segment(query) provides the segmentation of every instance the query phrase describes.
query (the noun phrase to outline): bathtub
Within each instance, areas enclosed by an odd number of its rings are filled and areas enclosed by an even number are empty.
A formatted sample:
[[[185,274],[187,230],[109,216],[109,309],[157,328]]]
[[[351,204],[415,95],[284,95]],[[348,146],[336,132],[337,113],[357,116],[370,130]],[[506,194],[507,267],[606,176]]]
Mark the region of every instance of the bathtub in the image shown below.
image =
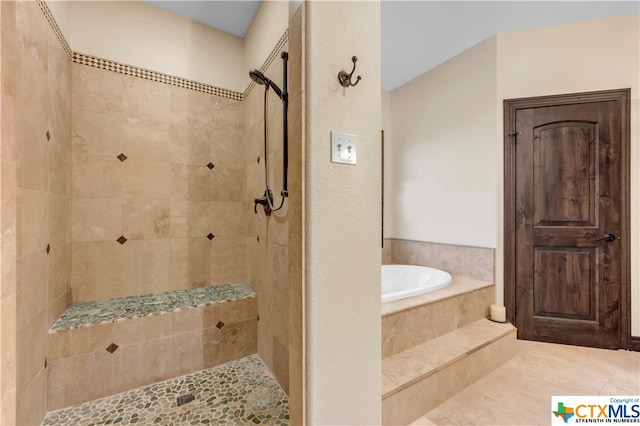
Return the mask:
[[[382,265],[382,302],[388,302],[418,295],[442,288],[450,284],[452,279],[451,275],[444,271],[437,269],[428,267],[409,265]]]

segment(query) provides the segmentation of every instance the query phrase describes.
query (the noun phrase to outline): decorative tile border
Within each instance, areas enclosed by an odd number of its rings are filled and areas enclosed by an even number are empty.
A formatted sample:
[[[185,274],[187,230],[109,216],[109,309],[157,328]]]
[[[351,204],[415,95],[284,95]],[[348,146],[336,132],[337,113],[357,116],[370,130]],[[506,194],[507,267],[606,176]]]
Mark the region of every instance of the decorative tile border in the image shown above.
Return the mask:
[[[38,4],[65,51],[72,62],[119,73],[188,89],[226,98],[240,101],[244,100],[256,84],[252,80],[243,93],[221,88],[211,85],[190,80],[184,78],[110,60],[79,52],[73,51],[70,47],[47,5],[46,0],[35,0]],[[269,67],[281,51],[284,45],[288,42],[289,33],[288,28],[282,36],[260,69],[263,73]]]
[[[243,97],[242,93],[202,83],[171,75],[138,67],[129,65],[106,59],[78,52],[73,52],[72,62],[123,74],[176,86],[235,100],[242,101]]]
[[[36,0],[37,3],[42,11],[65,51],[70,59],[72,59],[72,51],[62,32],[59,27],[52,14],[47,4],[44,0]]]

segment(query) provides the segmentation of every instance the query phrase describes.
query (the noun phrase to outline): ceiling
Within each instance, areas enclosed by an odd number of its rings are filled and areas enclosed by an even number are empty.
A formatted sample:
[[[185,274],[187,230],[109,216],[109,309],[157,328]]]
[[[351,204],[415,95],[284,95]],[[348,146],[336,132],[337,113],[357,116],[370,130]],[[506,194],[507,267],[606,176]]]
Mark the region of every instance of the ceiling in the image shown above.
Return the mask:
[[[640,0],[615,1],[611,0],[597,1],[422,1],[381,0],[381,35],[382,87],[387,90],[394,90],[493,34],[501,32],[630,14],[640,13]],[[260,1],[210,1],[152,1],[146,0],[151,4],[237,36],[244,37],[259,6]]]

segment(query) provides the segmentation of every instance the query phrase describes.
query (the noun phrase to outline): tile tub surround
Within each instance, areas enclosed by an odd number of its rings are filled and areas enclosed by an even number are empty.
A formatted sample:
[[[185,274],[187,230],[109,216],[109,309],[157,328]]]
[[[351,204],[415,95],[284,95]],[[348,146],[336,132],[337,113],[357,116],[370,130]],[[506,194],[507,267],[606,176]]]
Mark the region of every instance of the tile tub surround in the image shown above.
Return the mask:
[[[494,282],[494,255],[495,249],[489,248],[476,247],[397,239],[385,239],[383,253],[383,263],[398,264],[407,264],[433,267],[444,270],[453,275],[484,281]]]
[[[48,413],[43,422],[43,426],[69,426],[99,424],[145,425],[158,424],[165,425],[200,424],[260,424],[285,425],[289,423],[289,413],[287,397],[257,355],[253,355],[212,368],[150,385],[106,398],[88,402],[65,409]],[[192,394],[196,400],[177,407],[177,396]]]
[[[54,410],[121,392],[169,378],[204,369],[256,353],[257,349],[257,301],[255,296],[245,285],[234,285],[237,290],[232,301],[211,300],[207,301],[205,296],[221,296],[216,285],[203,290],[189,290],[197,296],[191,299],[181,291],[163,295],[156,306],[160,310],[189,305],[178,310],[149,315],[146,307],[136,313],[148,315],[131,318],[127,307],[136,310],[128,297],[125,304],[116,305],[122,308],[118,312],[127,317],[116,320],[112,317],[106,320],[97,310],[84,318],[101,323],[49,333],[48,364],[48,410]],[[76,322],[64,319],[59,328],[80,325]],[[152,297],[143,296],[151,301]]]
[[[418,344],[450,332],[485,317],[489,312],[490,306],[494,299],[495,284],[462,277],[454,276],[449,286],[421,295],[382,304],[382,357],[384,358],[403,351]]]

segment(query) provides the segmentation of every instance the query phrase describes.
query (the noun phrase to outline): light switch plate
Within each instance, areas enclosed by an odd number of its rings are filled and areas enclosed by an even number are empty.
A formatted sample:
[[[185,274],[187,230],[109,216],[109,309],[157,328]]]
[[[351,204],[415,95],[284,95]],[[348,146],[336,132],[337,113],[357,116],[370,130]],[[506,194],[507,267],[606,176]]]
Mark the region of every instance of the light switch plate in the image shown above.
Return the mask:
[[[356,135],[349,134],[335,131],[331,131],[331,161],[337,163],[351,164],[356,165],[356,147],[357,139]]]

